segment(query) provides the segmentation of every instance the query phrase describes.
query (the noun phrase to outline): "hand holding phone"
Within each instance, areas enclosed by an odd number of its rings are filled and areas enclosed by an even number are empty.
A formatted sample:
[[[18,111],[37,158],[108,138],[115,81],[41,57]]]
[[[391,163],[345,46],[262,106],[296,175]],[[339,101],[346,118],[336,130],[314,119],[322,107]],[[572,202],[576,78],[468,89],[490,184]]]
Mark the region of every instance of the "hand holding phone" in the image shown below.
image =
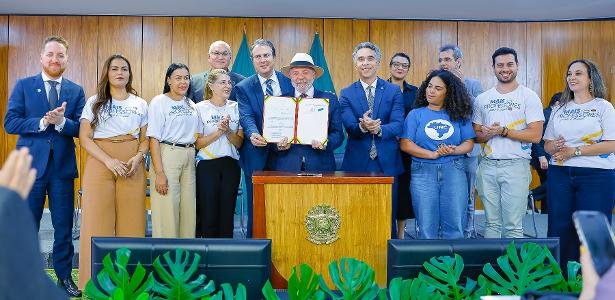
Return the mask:
[[[577,211],[573,213],[573,220],[580,240],[585,247],[589,250],[596,272],[601,276],[609,270],[615,261],[615,245],[613,232],[607,218],[603,213],[595,211]]]

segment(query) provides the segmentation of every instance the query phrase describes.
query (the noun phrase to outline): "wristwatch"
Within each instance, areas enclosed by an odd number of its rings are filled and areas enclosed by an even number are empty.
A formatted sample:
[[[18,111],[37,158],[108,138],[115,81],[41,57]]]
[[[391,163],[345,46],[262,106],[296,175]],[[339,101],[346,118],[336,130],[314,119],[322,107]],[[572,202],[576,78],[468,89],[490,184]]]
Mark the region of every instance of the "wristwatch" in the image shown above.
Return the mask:
[[[581,147],[579,146],[578,145],[575,149],[574,154],[574,156],[581,156],[582,152],[581,154]]]

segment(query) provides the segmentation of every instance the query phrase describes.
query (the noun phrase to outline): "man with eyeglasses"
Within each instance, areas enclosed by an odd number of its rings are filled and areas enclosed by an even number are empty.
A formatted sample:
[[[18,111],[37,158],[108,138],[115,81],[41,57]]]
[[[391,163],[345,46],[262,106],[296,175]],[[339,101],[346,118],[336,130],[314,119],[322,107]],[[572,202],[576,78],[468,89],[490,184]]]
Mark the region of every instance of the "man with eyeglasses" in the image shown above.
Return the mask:
[[[409,71],[411,64],[410,58],[405,52],[398,52],[393,55],[390,61],[390,76],[388,81],[399,86],[402,92],[404,111],[404,119],[414,107],[418,91],[417,87],[406,82],[405,79]],[[397,235],[398,239],[404,239],[404,236],[406,220],[415,216],[412,208],[410,190],[409,191],[411,158],[408,154],[402,151],[401,154],[404,167],[404,172],[399,177],[398,192],[397,213],[396,217],[397,221]]]
[[[392,216],[390,216],[392,227],[391,235],[393,239],[397,237],[396,222],[397,198],[397,176],[403,172],[403,167],[398,138],[401,134],[404,119],[403,98],[399,87],[382,79],[378,78],[377,73],[381,59],[381,52],[377,45],[370,42],[362,42],[355,47],[353,53],[353,60],[360,79],[340,91],[340,102],[342,114],[342,120],[348,136],[342,167],[342,171],[353,172],[374,172],[396,177],[392,189]]]
[[[457,45],[447,44],[439,48],[439,56],[438,61],[440,69],[450,71],[458,77],[464,82],[466,89],[474,102],[475,98],[483,92],[483,89],[480,81],[464,76],[461,67],[463,60],[463,55],[461,50]],[[478,160],[481,149],[479,143],[475,143],[473,150],[467,154],[466,163],[466,174],[468,181],[468,187],[469,195],[466,219],[464,221],[464,234],[466,238],[476,238],[476,230],[474,224],[475,201],[476,187],[476,175],[478,164]]]
[[[276,96],[293,93],[293,88],[289,79],[280,72],[274,70],[275,48],[271,40],[257,39],[250,48],[253,65],[257,73],[245,79],[237,84],[234,89],[239,107],[240,124],[244,131],[244,141],[240,150],[240,163],[243,169],[246,188],[247,210],[248,217],[247,234],[248,238],[252,237],[252,212],[253,208],[252,187],[252,175],[254,171],[265,170],[269,157],[269,150],[267,142],[262,135],[264,97],[269,96]]]
[[[232,57],[232,53],[230,45],[224,41],[219,40],[212,43],[209,48],[208,57],[208,61],[211,67],[210,70],[217,69],[222,69],[227,71],[231,79],[233,85],[239,82],[245,78],[243,75],[230,71],[229,68]],[[196,74],[191,77],[190,88],[187,97],[197,103],[203,100],[204,94],[204,87],[209,71],[206,71]],[[231,100],[236,100],[236,95],[233,89],[229,98]]]

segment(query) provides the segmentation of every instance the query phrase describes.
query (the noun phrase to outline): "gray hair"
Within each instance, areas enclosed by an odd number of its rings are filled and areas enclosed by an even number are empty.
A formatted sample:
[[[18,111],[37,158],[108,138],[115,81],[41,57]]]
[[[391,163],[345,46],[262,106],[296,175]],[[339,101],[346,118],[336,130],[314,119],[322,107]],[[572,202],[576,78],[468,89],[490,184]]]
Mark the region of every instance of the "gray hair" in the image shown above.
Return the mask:
[[[353,58],[353,61],[356,62],[357,56],[357,54],[360,49],[367,48],[373,50],[375,53],[375,57],[378,62],[380,62],[382,56],[380,48],[375,44],[370,42],[362,42],[357,45],[354,49],[352,54]]]
[[[439,53],[444,52],[450,50],[454,51],[453,52],[453,58],[456,60],[463,57],[463,54],[461,50],[457,45],[451,44],[446,44],[439,48]]]
[[[275,59],[276,55],[276,51],[275,48],[273,44],[270,40],[262,39],[256,39],[250,48],[250,55],[252,56],[253,49],[258,46],[265,46],[269,47],[272,51],[272,55]]]
[[[214,47],[218,45],[223,45],[228,51],[228,52],[232,54],[231,48],[229,44],[226,42],[222,40],[217,40],[210,44],[209,51],[208,53],[210,53],[212,52]]]

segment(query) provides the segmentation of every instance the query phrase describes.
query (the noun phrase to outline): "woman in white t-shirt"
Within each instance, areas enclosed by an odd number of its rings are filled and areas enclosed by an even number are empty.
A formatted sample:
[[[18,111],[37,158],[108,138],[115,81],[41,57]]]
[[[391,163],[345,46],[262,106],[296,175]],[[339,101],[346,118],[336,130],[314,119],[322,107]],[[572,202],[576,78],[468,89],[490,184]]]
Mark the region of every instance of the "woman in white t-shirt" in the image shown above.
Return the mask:
[[[197,148],[200,149],[197,155],[198,162],[196,169],[198,211],[197,216],[199,227],[198,232],[205,238],[233,238],[233,218],[241,172],[238,161],[239,157],[238,149],[241,145],[243,140],[243,132],[239,122],[238,102],[228,100],[233,84],[226,70],[216,69],[210,72],[205,83],[205,101],[199,102],[196,106],[203,129],[203,137],[197,140]]]
[[[148,113],[149,119],[147,134],[150,139],[150,148],[152,160],[150,167],[151,186],[155,188],[151,190],[152,229],[152,237],[187,238],[195,238],[195,199],[196,195],[195,178],[195,144],[197,137],[200,137],[201,127],[194,104],[186,95],[190,87],[190,74],[187,66],[180,63],[173,63],[168,67],[165,78],[163,94],[156,96],[151,100]]]
[[[88,99],[81,116],[79,137],[81,146],[88,154],[82,178],[82,216],[79,263],[79,286],[82,290],[90,278],[90,271],[91,236],[101,236],[143,237],[145,233],[145,173],[142,156],[148,151],[148,140],[145,134],[148,122],[147,102],[137,96],[132,84],[133,77],[129,61],[121,55],[112,55],[105,61],[97,89],[97,94]]]
[[[579,241],[572,222],[572,212],[579,210],[591,210],[600,211],[611,218],[615,195],[615,136],[615,110],[612,104],[606,100],[606,89],[600,73],[594,63],[585,59],[571,61],[567,68],[566,87],[562,94],[559,106],[554,107],[544,135],[545,151],[552,155],[547,178],[547,197],[553,203],[549,205],[548,236],[560,238],[561,262],[564,267],[569,260],[579,261]]]

